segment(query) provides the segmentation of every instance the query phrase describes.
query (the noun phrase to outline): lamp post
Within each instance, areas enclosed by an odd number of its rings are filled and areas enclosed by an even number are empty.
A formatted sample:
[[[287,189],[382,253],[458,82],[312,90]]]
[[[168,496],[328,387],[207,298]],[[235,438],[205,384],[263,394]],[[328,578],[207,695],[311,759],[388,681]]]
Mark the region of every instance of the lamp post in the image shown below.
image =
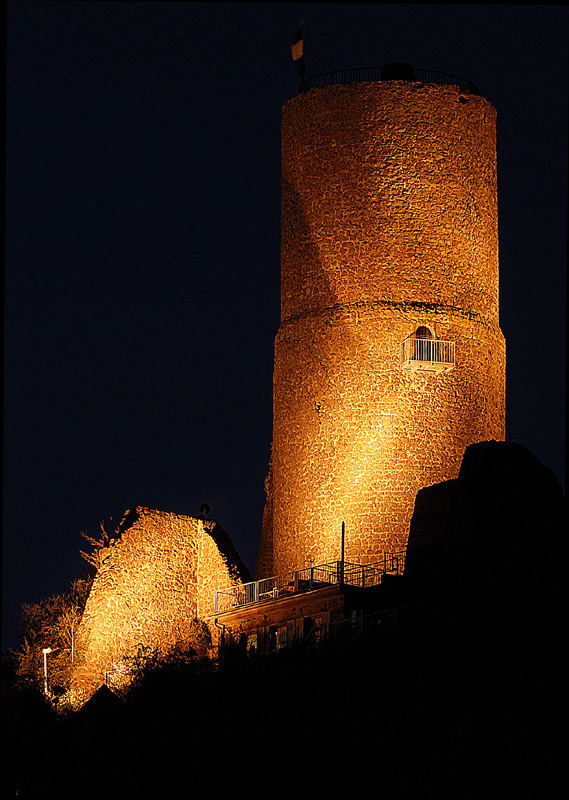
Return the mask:
[[[44,692],[47,697],[48,691],[48,687],[47,664],[47,655],[52,652],[52,648],[43,648],[42,653],[43,651],[44,667]]]

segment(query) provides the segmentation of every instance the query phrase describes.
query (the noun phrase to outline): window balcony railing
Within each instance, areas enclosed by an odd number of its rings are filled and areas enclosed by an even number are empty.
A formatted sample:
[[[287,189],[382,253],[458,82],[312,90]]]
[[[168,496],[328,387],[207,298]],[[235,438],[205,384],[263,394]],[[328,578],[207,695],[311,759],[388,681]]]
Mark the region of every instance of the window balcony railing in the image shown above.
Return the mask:
[[[401,368],[412,371],[437,372],[446,372],[452,370],[455,365],[455,342],[425,338],[417,338],[411,335],[401,344]]]

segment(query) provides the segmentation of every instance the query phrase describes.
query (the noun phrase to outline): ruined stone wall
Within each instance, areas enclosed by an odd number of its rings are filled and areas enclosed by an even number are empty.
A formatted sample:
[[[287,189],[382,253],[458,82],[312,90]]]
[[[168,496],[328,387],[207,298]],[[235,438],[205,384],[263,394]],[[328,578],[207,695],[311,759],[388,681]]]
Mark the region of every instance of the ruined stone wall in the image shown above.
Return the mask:
[[[94,579],[78,633],[78,661],[73,682],[75,694],[87,696],[105,680],[105,672],[114,670],[117,681],[129,679],[126,670],[130,660],[137,655],[141,646],[149,652],[164,654],[176,646],[198,649],[205,656],[204,645],[208,632],[199,621],[213,611],[214,589],[248,580],[249,576],[226,533],[216,522],[141,508],[124,516],[127,524],[119,528],[120,534],[102,553],[103,561]]]
[[[284,105],[282,123],[281,325],[275,343],[273,441],[266,514],[257,568],[258,577],[340,557],[342,520],[347,524],[346,559],[369,563],[405,546],[416,493],[421,487],[457,476],[466,445],[478,441],[505,438],[505,345],[498,321],[498,262],[495,111],[482,97],[461,94],[456,87],[385,81],[326,87],[301,94]],[[427,326],[435,338],[456,342],[456,367],[449,373],[411,373],[400,368],[400,344],[420,326]]]

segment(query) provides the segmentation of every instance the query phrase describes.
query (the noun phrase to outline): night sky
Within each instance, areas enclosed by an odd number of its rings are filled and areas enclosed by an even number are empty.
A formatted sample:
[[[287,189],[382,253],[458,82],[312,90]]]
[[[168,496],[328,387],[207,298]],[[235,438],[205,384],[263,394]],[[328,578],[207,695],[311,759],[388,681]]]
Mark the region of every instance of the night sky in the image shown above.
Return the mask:
[[[298,82],[289,47],[300,18],[304,18],[307,74],[400,61],[464,76],[474,82],[498,110],[498,165],[500,229],[501,326],[507,341],[507,438],[525,445],[564,482],[565,303],[567,192],[567,52],[569,9],[565,6],[360,4],[211,4],[164,2],[20,2],[7,3],[6,159],[3,648],[17,644],[20,605],[67,589],[70,581],[84,572],[82,530],[96,536],[100,520],[119,520],[125,509],[140,505],[194,516],[206,500],[252,572],[255,568],[271,439],[273,342],[279,323],[280,105],[296,93]]]

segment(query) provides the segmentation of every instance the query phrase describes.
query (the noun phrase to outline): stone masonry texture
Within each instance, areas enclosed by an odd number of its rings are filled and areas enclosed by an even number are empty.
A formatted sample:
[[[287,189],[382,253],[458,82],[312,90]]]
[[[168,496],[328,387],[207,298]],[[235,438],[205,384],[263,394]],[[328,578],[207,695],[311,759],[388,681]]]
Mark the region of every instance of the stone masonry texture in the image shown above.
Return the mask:
[[[251,579],[229,537],[217,522],[142,508],[138,508],[125,514],[117,536],[102,553],[102,561],[94,580],[78,632],[78,660],[72,685],[73,696],[83,700],[105,681],[105,672],[115,670],[115,676],[143,649],[161,657],[174,647],[194,648],[200,656],[206,655],[209,633],[202,620],[213,611],[214,589],[241,583]]]
[[[340,558],[342,521],[346,524],[346,560],[368,563],[381,559],[384,552],[405,549],[416,494],[420,488],[457,477],[465,447],[476,442],[505,438],[505,344],[498,319],[498,237],[495,109],[481,96],[461,93],[458,87],[399,81],[379,81],[327,86],[299,94],[284,105],[282,115],[281,264],[281,324],[275,340],[272,449],[257,578]],[[414,373],[401,368],[401,343],[423,325],[437,339],[455,342],[455,368],[447,373]]]

